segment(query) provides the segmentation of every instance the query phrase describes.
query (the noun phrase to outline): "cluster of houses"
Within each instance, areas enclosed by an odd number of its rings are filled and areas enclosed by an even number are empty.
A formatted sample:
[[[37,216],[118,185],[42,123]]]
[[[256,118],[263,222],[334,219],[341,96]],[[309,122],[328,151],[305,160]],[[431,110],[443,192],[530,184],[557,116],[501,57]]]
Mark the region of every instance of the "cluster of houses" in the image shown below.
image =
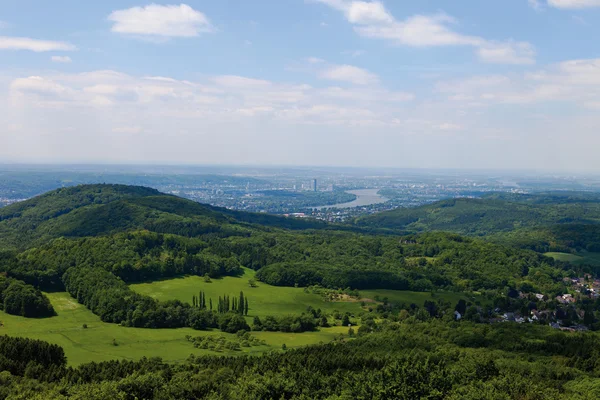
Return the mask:
[[[569,285],[577,292],[584,296],[588,296],[593,299],[600,298],[600,279],[593,279],[591,275],[587,274],[583,277],[577,278],[564,278],[564,282]]]

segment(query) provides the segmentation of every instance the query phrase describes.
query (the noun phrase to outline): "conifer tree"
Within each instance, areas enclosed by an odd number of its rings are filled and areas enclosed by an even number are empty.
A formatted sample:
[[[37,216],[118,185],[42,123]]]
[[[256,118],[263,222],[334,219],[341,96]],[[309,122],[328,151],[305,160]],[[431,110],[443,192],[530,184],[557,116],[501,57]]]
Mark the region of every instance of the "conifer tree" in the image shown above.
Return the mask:
[[[244,298],[243,291],[240,291],[240,294],[238,306],[239,306],[238,311],[239,314],[243,315],[244,313],[245,308],[244,303]]]
[[[245,298],[244,305],[244,313],[247,317],[248,313],[248,308],[249,310],[248,302],[247,298]]]
[[[209,299],[209,303],[210,311],[214,310],[213,309],[212,298]]]

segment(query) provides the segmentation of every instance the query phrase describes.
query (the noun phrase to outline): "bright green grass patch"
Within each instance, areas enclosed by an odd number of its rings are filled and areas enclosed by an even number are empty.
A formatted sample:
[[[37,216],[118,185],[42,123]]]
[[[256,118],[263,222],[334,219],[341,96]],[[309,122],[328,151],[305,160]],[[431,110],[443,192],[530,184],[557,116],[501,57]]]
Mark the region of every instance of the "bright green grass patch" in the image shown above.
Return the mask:
[[[556,260],[574,263],[579,263],[583,259],[582,257],[575,254],[568,253],[554,252],[548,252],[543,255],[554,258]]]
[[[549,252],[544,254],[557,260],[562,261],[569,262],[576,265],[587,264],[596,265],[600,265],[600,253],[588,252],[582,252],[575,254],[569,253],[553,252]]]
[[[191,303],[192,295],[197,295],[200,290],[206,293],[207,298],[212,298],[215,306],[219,296],[226,294],[231,296],[238,295],[242,290],[249,301],[249,317],[257,316],[295,314],[305,312],[308,306],[330,313],[336,310],[343,313],[348,312],[354,314],[362,312],[361,301],[335,302],[326,301],[319,295],[305,292],[304,288],[280,287],[273,286],[257,281],[258,288],[251,288],[247,281],[255,276],[255,271],[248,269],[244,269],[244,275],[240,277],[225,277],[221,279],[213,279],[211,283],[206,283],[202,277],[190,276],[155,282],[131,285],[132,289],[142,294],[148,295],[162,301],[176,299]],[[433,295],[429,292],[421,292],[386,290],[359,290],[361,298],[373,300],[377,297],[382,301],[386,296],[390,302],[423,305],[426,300],[436,300],[440,298],[455,303],[461,298],[468,299],[469,296],[458,293],[438,292]]]
[[[25,318],[0,312],[0,319],[3,324],[0,328],[0,335],[19,336],[42,340],[63,346],[70,366],[93,361],[97,362],[118,359],[129,359],[136,360],[142,357],[160,357],[169,362],[177,362],[185,360],[190,354],[200,355],[205,354],[228,354],[259,353],[269,350],[280,349],[284,342],[288,348],[331,341],[335,335],[348,331],[337,328],[327,328],[320,331],[300,334],[286,334],[274,332],[257,332],[253,334],[266,341],[267,346],[245,348],[241,351],[216,353],[208,350],[197,349],[185,339],[186,335],[196,336],[207,335],[229,335],[218,330],[208,331],[197,331],[190,328],[172,329],[151,329],[129,328],[103,322],[86,308],[78,303],[66,293],[49,293],[48,295],[58,315],[51,318],[41,319]],[[87,329],[83,329],[83,324],[87,324]],[[113,338],[117,345],[113,345]]]
[[[462,298],[466,300],[471,297],[460,293],[438,292],[433,294],[429,292],[415,292],[407,291],[385,290],[380,289],[376,290],[371,290],[359,291],[362,298],[367,299],[383,301],[386,296],[390,303],[403,304],[401,303],[409,304],[413,303],[421,307],[426,300],[435,301],[440,298],[453,304],[458,302],[458,300]]]
[[[192,296],[197,295],[202,290],[206,296],[207,308],[211,297],[215,308],[218,302],[218,297],[223,295],[238,296],[242,290],[250,303],[248,317],[274,315],[299,314],[306,311],[308,306],[330,313],[337,310],[343,313],[348,312],[353,314],[361,311],[360,302],[327,302],[319,295],[305,292],[303,288],[281,287],[272,286],[256,281],[257,287],[251,288],[247,280],[254,278],[255,271],[248,269],[244,269],[244,275],[240,277],[225,277],[221,279],[212,279],[211,283],[206,283],[203,278],[196,276],[190,276],[149,283],[137,284],[129,286],[136,292],[150,296],[162,301],[175,299],[190,303],[192,302]]]

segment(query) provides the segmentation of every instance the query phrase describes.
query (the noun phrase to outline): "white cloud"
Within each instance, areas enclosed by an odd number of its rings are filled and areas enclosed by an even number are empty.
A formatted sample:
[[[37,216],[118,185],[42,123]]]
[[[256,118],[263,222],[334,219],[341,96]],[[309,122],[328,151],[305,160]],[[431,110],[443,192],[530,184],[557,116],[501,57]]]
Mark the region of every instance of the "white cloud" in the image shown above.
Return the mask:
[[[585,108],[600,101],[600,59],[588,59],[566,61],[551,66],[547,69],[515,76],[484,76],[449,82],[440,82],[437,86],[438,91],[446,95],[449,100],[480,105],[487,105],[496,103],[505,104],[531,105],[552,102],[570,103],[581,108]]]
[[[579,9],[595,7],[600,7],[600,0],[548,0],[548,5],[553,7],[565,9]]]
[[[92,71],[84,73],[39,72],[33,76],[0,75],[0,107],[7,112],[0,113],[0,127],[14,127],[0,132],[0,157],[12,160],[113,162],[244,163],[319,164],[356,165],[357,160],[365,165],[441,167],[503,167],[509,153],[512,167],[563,168],[600,168],[595,149],[600,145],[597,128],[600,124],[600,60],[572,60],[525,73],[487,76],[438,83],[433,93],[422,87],[417,98],[411,93],[391,91],[382,85],[348,85],[317,87],[304,84],[279,82],[242,76],[214,76],[192,81],[179,80],[166,76],[134,76],[114,71]],[[314,73],[333,65],[325,63],[315,65]]]
[[[523,42],[513,42],[495,43],[489,42],[477,49],[478,55],[481,60],[488,63],[525,65],[535,63],[535,50],[529,43]]]
[[[270,85],[269,81],[244,77],[240,76],[230,75],[223,75],[223,76],[214,77],[213,81],[221,86],[236,88],[253,88],[262,87]]]
[[[155,36],[162,37],[194,37],[204,33],[213,31],[212,25],[207,17],[202,13],[185,4],[178,5],[160,5],[153,4],[143,7],[134,7],[129,9],[114,11],[107,19],[115,24],[110,28],[113,32],[126,34]]]
[[[488,63],[511,64],[529,64],[534,62],[535,52],[529,43],[508,41],[504,42],[490,41],[480,37],[458,33],[453,28],[458,22],[451,16],[441,13],[433,15],[415,15],[403,20],[398,20],[387,11],[382,3],[377,1],[371,2],[343,0],[313,0],[325,4],[343,13],[348,22],[354,25],[354,29],[360,36],[390,41],[395,44],[416,47],[463,46],[475,47],[481,60]]]
[[[320,72],[319,76],[324,79],[347,82],[359,85],[366,85],[378,82],[378,77],[366,70],[361,68],[349,65],[334,65]]]
[[[69,43],[56,41],[40,40],[23,37],[12,37],[0,36],[0,50],[27,50],[37,52],[60,51],[72,51],[76,50],[76,47]]]
[[[387,24],[376,24],[358,27],[354,29],[361,35],[366,37],[390,40],[398,44],[416,47],[424,47],[458,45],[478,46],[484,43],[481,38],[459,34],[449,29],[448,24],[456,21],[450,17],[443,14],[438,15],[430,16],[417,15],[409,18],[401,22],[395,22]]]
[[[71,57],[67,56],[52,56],[51,59],[52,62],[59,63],[71,63],[72,61]]]
[[[394,18],[388,13],[383,4],[377,1],[373,2],[352,1],[346,11],[349,22],[359,24],[384,23],[390,23],[394,22]]]
[[[258,117],[304,124],[364,125],[368,123],[389,124],[395,118],[393,110],[401,103],[405,103],[414,99],[414,95],[404,92],[394,92],[379,88],[370,88],[364,85],[348,88],[329,87],[323,88],[314,88],[308,85],[285,84],[240,76],[215,76],[203,82],[181,81],[166,77],[135,77],[113,71],[95,71],[87,73],[34,76],[12,80],[10,95],[13,103],[36,108],[73,109],[80,114],[84,109],[112,111],[131,115],[127,124],[113,124],[109,130],[116,132],[114,127],[137,127],[136,118],[148,112],[153,118],[182,119],[206,118],[213,121],[229,121],[233,118],[245,118]],[[330,69],[331,78],[361,84],[370,82],[375,78],[366,71],[351,66],[338,66]],[[324,110],[336,110],[328,116]]]

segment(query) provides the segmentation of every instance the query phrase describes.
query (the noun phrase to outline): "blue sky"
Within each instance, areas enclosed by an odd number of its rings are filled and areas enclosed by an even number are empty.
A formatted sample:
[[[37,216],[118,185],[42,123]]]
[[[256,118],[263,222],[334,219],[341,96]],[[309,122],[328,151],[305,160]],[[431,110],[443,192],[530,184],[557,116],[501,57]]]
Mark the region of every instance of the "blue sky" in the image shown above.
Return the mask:
[[[600,86],[600,0],[461,0],[354,1],[350,0],[233,0],[150,3],[127,1],[3,1],[0,5],[0,107],[8,112],[0,113],[0,162],[143,162],[203,164],[268,164],[475,168],[521,168],[547,170],[599,170]]]

